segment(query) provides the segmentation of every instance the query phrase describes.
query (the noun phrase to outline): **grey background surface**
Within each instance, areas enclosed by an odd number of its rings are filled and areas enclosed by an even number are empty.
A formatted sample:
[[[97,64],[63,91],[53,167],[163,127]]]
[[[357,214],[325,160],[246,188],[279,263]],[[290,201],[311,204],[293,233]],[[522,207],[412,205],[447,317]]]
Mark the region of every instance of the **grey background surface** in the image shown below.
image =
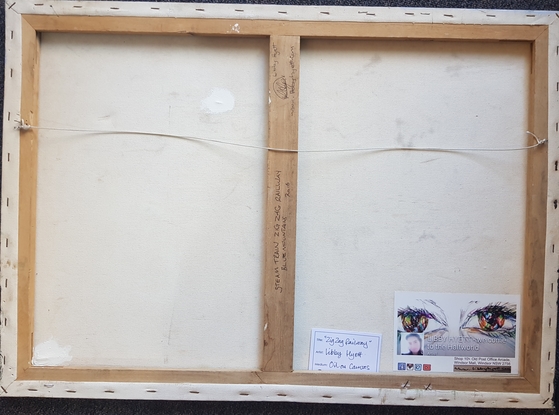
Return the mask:
[[[468,415],[533,414],[553,414],[556,410],[516,410],[469,408],[413,407],[322,404],[243,402],[199,402],[177,401],[138,401],[69,399],[23,398],[0,398],[0,415],[31,414],[115,414],[122,415],[143,414],[167,414],[171,415],[188,414],[228,415],[237,414],[257,414],[268,415],[291,414],[303,415],[310,414],[343,414],[352,415],[371,414],[386,415],[393,414],[400,415],[445,414]],[[355,6],[464,8],[535,10],[559,10],[559,0],[479,0],[475,1],[455,0],[298,0],[267,0],[253,1],[231,0],[202,1],[208,3],[322,5]],[[0,67],[0,93],[3,98],[4,48],[4,8],[0,8],[0,19],[2,26],[0,32],[1,52]],[[559,404],[558,396],[555,396],[555,407]],[[558,380],[556,375],[555,390],[559,387]],[[8,0],[9,5],[16,0]]]

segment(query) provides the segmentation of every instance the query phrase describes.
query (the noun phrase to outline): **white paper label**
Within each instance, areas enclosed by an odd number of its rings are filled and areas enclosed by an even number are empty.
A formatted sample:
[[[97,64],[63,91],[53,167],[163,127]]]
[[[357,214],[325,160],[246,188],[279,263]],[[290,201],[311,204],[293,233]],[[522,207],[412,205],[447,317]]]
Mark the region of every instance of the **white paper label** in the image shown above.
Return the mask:
[[[382,338],[381,334],[324,329],[312,329],[311,347],[309,361],[309,370],[355,372],[378,372],[379,370],[381,343]]]

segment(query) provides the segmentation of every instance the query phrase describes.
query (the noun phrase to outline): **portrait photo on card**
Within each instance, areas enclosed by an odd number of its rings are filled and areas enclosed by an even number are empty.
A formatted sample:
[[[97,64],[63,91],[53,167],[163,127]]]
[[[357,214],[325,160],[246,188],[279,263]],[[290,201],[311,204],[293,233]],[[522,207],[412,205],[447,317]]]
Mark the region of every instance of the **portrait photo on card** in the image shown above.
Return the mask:
[[[422,355],[425,353],[423,351],[424,337],[423,333],[402,333],[398,332],[398,349],[397,354],[402,355]]]

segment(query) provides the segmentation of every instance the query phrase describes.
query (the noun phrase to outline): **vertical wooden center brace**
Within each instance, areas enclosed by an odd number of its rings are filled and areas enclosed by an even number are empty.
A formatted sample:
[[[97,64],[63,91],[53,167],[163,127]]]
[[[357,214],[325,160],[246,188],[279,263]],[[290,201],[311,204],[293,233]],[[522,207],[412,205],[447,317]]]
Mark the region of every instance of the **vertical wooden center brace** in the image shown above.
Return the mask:
[[[292,372],[293,364],[294,306],[296,235],[297,179],[298,157],[297,152],[269,150],[267,162],[267,176],[264,295],[264,337],[262,371]],[[300,38],[296,36],[270,36],[269,74],[269,124],[268,139],[269,147],[278,149],[298,150],[299,72],[300,50]]]

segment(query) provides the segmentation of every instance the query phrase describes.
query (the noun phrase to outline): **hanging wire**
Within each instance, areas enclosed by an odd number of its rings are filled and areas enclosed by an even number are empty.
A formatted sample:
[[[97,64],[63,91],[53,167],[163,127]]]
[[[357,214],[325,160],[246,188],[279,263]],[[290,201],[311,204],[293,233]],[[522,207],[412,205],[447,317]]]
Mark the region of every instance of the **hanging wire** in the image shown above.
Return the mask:
[[[352,148],[324,149],[291,149],[263,146],[239,143],[215,139],[155,132],[151,132],[127,130],[103,130],[87,129],[46,127],[32,126],[20,120],[15,128],[21,130],[39,130],[69,132],[76,132],[98,134],[123,134],[153,136],[181,139],[192,141],[203,142],[263,150],[278,152],[293,153],[324,153],[347,152],[397,151],[414,151],[437,152],[504,152],[530,150],[546,143],[549,140],[538,138],[533,132],[527,131],[525,132],[534,137],[537,143],[529,146],[519,147],[489,148],[482,147],[464,148],[420,147],[374,147]]]

